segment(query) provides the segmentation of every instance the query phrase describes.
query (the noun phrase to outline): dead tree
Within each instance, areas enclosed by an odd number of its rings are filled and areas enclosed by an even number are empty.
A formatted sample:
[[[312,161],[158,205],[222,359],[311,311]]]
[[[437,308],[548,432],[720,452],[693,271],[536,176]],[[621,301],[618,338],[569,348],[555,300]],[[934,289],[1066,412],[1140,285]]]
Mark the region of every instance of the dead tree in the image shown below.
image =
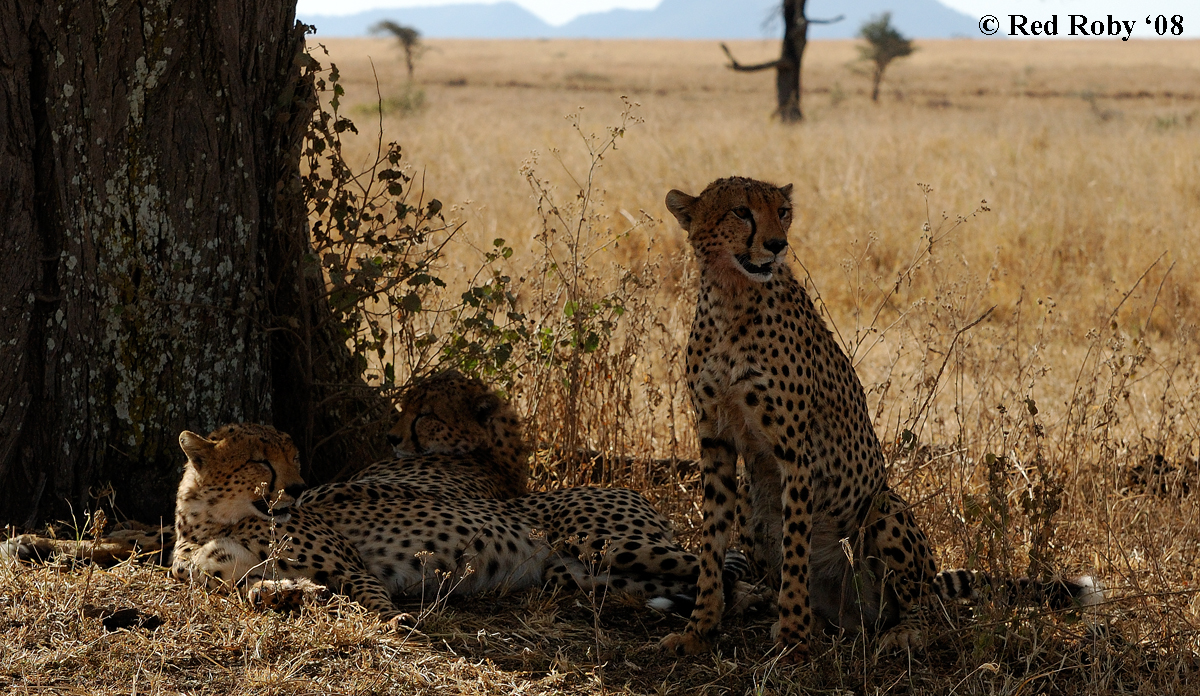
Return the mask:
[[[335,435],[355,409],[328,397],[320,385],[351,380],[356,373],[342,338],[304,332],[329,311],[322,277],[302,274],[308,243],[306,203],[298,195],[300,149],[317,100],[302,74],[304,33],[294,20],[295,2],[262,3],[222,0],[33,3],[23,0],[0,0],[0,114],[0,215],[6,230],[0,237],[0,521],[24,525],[81,512],[105,498],[126,515],[149,521],[170,517],[183,460],[176,438],[183,428],[203,431],[230,421],[270,422],[295,436],[308,474],[319,480],[348,462],[381,454],[373,438]]]
[[[729,67],[735,71],[754,72],[774,68],[776,72],[777,108],[776,113],[783,122],[800,122],[803,117],[800,104],[801,94],[801,63],[807,40],[807,32],[810,24],[825,24],[840,21],[844,16],[826,20],[808,19],[805,14],[806,0],[784,0],[781,7],[784,26],[781,57],[777,60],[754,65],[743,65],[736,60],[727,46],[722,42],[721,47],[730,61]]]

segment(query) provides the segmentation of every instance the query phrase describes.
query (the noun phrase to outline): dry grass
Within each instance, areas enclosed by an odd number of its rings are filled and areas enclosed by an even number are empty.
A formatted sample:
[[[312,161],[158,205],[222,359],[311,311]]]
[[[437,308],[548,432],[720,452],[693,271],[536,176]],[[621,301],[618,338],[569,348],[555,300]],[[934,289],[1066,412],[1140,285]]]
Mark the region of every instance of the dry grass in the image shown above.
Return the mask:
[[[806,64],[805,124],[792,129],[769,120],[772,75],[732,75],[711,42],[434,41],[416,71],[425,106],[403,115],[385,107],[384,136],[403,142],[408,161],[465,226],[444,276],[472,272],[495,236],[517,249],[508,267],[534,320],[553,328],[569,291],[545,271],[546,250],[565,247],[528,180],[529,166],[570,217],[590,158],[562,116],[579,112],[585,133],[619,122],[620,94],[640,103],[639,118],[600,165],[595,213],[576,226],[590,261],[576,266],[579,299],[616,298],[629,309],[599,350],[578,357],[574,381],[564,387],[563,366],[524,362],[513,389],[541,441],[645,458],[695,456],[680,368],[695,272],[674,222],[652,221],[621,237],[643,211],[660,220],[666,189],[695,192],[714,177],[738,173],[797,185],[793,249],[858,368],[899,488],[917,507],[943,562],[1012,573],[1094,572],[1111,588],[1114,600],[1086,620],[987,608],[977,620],[949,619],[923,660],[873,655],[859,642],[821,642],[810,665],[781,667],[768,654],[767,619],[732,625],[715,655],[677,660],[661,657],[654,643],[680,623],[608,601],[596,631],[587,599],[540,592],[454,605],[428,623],[432,645],[401,645],[348,605],[291,618],[251,614],[232,599],[187,591],[149,570],[124,566],[112,571],[0,567],[0,686],[17,692],[442,693],[1200,693],[1196,675],[1200,602],[1196,593],[1200,536],[1200,353],[1197,348],[1200,205],[1200,42],[922,42],[916,55],[890,68],[879,107],[868,102],[869,79],[849,42],[811,43]],[[373,55],[384,101],[406,93],[399,53],[383,40],[328,41],[362,134],[349,152],[365,162],[375,141]],[[597,477],[642,490],[676,520],[683,540],[693,540],[699,516],[694,474],[675,475],[646,462],[597,472],[542,465],[535,474],[544,485]],[[85,603],[140,607],[166,620],[157,630],[108,633],[81,612]],[[732,45],[740,60],[767,58],[776,50],[768,41]]]

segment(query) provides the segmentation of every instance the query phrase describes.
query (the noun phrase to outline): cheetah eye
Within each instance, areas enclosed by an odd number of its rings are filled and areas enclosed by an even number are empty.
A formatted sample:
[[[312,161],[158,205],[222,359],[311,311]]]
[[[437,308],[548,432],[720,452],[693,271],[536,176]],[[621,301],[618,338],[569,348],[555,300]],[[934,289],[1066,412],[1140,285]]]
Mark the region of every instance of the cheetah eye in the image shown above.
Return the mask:
[[[780,207],[778,213],[780,219],[784,219],[791,213],[791,208],[784,206],[786,207]]]
[[[734,208],[732,212],[739,218],[744,220],[748,220],[751,216],[751,212],[749,208],[744,206],[739,206],[741,207]]]

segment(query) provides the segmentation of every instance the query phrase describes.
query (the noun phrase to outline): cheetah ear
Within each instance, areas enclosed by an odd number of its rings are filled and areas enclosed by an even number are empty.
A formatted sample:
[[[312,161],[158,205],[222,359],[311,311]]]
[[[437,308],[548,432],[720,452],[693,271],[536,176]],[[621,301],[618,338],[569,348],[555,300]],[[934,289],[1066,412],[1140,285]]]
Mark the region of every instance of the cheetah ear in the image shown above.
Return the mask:
[[[489,393],[481,398],[474,406],[474,416],[481,425],[486,423],[500,406],[500,400],[495,394]]]
[[[793,188],[793,184],[789,183],[779,189],[786,199],[791,200],[791,195]]]
[[[204,457],[211,452],[217,444],[193,432],[184,430],[179,437],[179,444],[189,460],[197,466],[201,466],[203,462]]]
[[[692,220],[692,207],[698,198],[689,195],[678,190],[670,190],[666,196],[665,202],[669,210],[676,218],[684,229],[690,231],[690,227]]]

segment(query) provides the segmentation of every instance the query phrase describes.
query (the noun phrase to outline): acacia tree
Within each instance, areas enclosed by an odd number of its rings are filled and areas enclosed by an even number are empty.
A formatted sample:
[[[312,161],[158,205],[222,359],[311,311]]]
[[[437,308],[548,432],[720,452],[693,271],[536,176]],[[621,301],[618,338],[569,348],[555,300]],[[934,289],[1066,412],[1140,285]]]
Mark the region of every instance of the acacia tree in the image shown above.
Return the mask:
[[[325,385],[352,383],[360,373],[331,321],[323,275],[305,271],[310,242],[297,162],[315,104],[311,78],[302,74],[304,36],[294,17],[295,3],[201,0],[43,3],[0,0],[0,162],[0,217],[7,228],[0,238],[0,521],[26,525],[91,507],[107,493],[120,512],[146,521],[170,514],[182,459],[175,440],[182,429],[208,430],[222,423],[247,420],[272,423],[296,437],[309,476],[322,479],[350,460],[366,460],[378,455],[380,438],[344,432],[345,423],[374,420],[387,406],[375,397],[342,398]]]
[[[866,41],[867,45],[858,47],[861,57],[874,63],[872,93],[872,101],[877,102],[884,71],[893,60],[910,55],[915,50],[910,39],[903,37],[896,28],[890,24],[891,14],[885,11],[881,16],[873,18],[861,26],[859,36]]]
[[[745,65],[738,62],[724,43],[720,46],[730,61],[729,69],[743,72],[754,72],[774,68],[776,72],[777,105],[776,114],[783,122],[800,122],[803,117],[801,109],[801,63],[807,40],[807,32],[810,24],[822,24],[840,21],[842,16],[826,20],[807,19],[805,12],[806,0],[784,0],[781,7],[784,30],[780,59],[759,64]]]
[[[420,33],[417,29],[388,20],[382,20],[371,27],[371,33],[387,33],[392,35],[400,45],[405,54],[405,58],[409,82],[413,80],[415,61],[421,50]]]

